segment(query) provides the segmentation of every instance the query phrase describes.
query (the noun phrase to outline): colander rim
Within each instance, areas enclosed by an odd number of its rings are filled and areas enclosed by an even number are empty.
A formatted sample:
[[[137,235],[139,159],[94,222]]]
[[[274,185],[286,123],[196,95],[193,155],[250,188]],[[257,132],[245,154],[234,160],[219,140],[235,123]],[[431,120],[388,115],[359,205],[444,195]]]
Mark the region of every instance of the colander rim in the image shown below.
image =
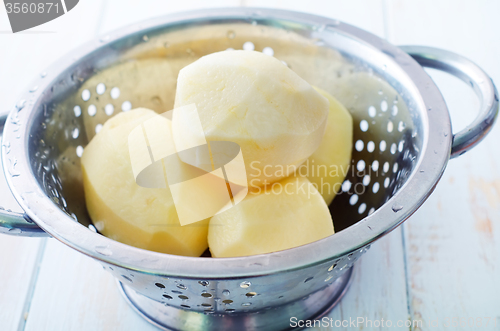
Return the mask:
[[[357,27],[332,19],[305,13],[276,9],[235,7],[197,10],[167,15],[130,25],[105,34],[110,37],[104,43],[101,36],[80,46],[49,67],[45,79],[38,78],[31,86],[38,85],[37,91],[30,93],[27,88],[21,97],[31,101],[20,111],[14,109],[10,114],[5,125],[3,142],[10,141],[11,147],[9,155],[2,149],[3,169],[8,169],[9,163],[17,160],[17,168],[21,175],[13,177],[6,171],[7,181],[15,197],[28,216],[51,236],[82,253],[105,262],[149,274],[174,276],[197,279],[213,279],[257,276],[298,269],[328,261],[338,259],[369,244],[391,231],[415,212],[431,193],[442,175],[450,155],[451,145],[451,125],[446,105],[436,85],[416,61],[397,47],[378,37]],[[292,21],[313,26],[330,25],[342,32],[385,53],[399,54],[394,60],[411,80],[418,95],[421,110],[432,108],[432,112],[420,111],[424,127],[423,147],[418,162],[403,187],[388,201],[373,213],[354,225],[334,235],[312,243],[282,251],[254,256],[230,258],[214,258],[186,257],[153,252],[123,244],[93,232],[74,220],[55,205],[38,184],[31,168],[28,156],[28,145],[30,129],[34,122],[36,110],[40,108],[43,94],[59,76],[79,59],[131,34],[144,33],[155,28],[188,23],[209,23],[214,19],[243,20],[257,16],[271,19]],[[12,123],[11,116],[16,111],[21,126],[16,129]],[[105,247],[110,254],[103,254],[96,251],[96,247]],[[403,207],[392,210],[395,205]]]

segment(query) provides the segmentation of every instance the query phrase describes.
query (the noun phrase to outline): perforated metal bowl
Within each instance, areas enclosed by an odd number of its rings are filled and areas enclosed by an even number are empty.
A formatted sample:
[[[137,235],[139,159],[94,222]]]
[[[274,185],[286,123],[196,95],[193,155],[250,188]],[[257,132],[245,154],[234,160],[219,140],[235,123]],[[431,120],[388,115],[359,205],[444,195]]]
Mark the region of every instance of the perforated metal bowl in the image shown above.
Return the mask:
[[[85,45],[58,61],[32,83],[9,114],[5,124],[2,147],[3,164],[9,187],[25,213],[0,211],[3,232],[22,235],[48,235],[97,260],[118,279],[127,298],[141,314],[160,327],[178,330],[273,330],[289,328],[291,316],[301,319],[318,318],[328,311],[340,298],[346,289],[354,262],[368,249],[371,243],[396,227],[413,213],[433,191],[450,157],[460,155],[480,141],[492,126],[498,110],[498,97],[492,81],[481,69],[462,57],[442,50],[420,47],[396,47],[369,33],[335,20],[288,11],[244,8],[199,11],[170,15],[121,29]],[[163,112],[172,108],[178,70],[202,56],[229,48],[263,51],[278,58],[310,83],[332,93],[349,109],[354,119],[354,150],[351,170],[331,208],[337,233],[320,241],[284,251],[250,257],[213,259],[176,256],[147,251],[119,243],[96,232],[85,210],[79,160],[83,148],[111,115],[140,106]],[[460,133],[452,135],[448,112],[439,90],[420,65],[429,66],[450,72],[469,83],[481,99],[481,109],[477,119]]]

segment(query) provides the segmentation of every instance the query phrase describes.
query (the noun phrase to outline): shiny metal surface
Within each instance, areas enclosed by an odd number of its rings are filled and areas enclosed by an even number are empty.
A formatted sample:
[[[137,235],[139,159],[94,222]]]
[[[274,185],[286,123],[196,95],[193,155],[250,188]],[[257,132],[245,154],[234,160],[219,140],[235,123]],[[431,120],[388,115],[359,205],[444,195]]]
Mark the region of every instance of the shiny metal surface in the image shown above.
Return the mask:
[[[122,29],[84,45],[46,70],[47,76],[38,78],[11,112],[5,127],[2,149],[2,157],[8,183],[27,216],[50,235],[79,251],[102,262],[104,267],[128,287],[146,297],[185,310],[186,319],[195,318],[209,307],[217,314],[259,312],[267,307],[290,306],[339,279],[368,248],[370,243],[392,230],[411,215],[433,191],[450,157],[452,138],[449,116],[440,92],[419,64],[402,50],[371,34],[335,20],[287,11],[249,8],[231,8],[199,11],[166,16]],[[353,163],[342,191],[330,206],[337,231],[335,235],[313,243],[284,251],[248,257],[211,259],[176,256],[147,251],[119,243],[96,233],[84,206],[79,153],[106,119],[123,108],[143,106],[162,112],[172,108],[177,73],[180,69],[203,55],[232,48],[241,48],[245,42],[251,42],[257,51],[270,46],[276,56],[309,82],[335,95],[352,113],[355,125]],[[230,300],[218,305],[216,298]],[[121,93],[113,95],[113,88],[118,88]]]
[[[12,235],[34,237],[45,237],[49,235],[44,231],[26,215],[13,196],[7,184],[3,166],[0,162],[0,186],[2,189],[0,192],[0,233]],[[5,114],[0,116],[0,137],[3,136],[3,131],[7,115]],[[8,146],[3,147],[7,148]]]
[[[342,299],[350,285],[355,268],[350,268],[346,273],[336,279],[333,283],[314,293],[289,305],[272,307],[271,305],[256,313],[241,313],[213,314],[213,309],[208,308],[202,313],[195,313],[189,312],[185,309],[178,309],[165,302],[153,301],[129,288],[122,281],[117,282],[121,293],[134,310],[151,323],[163,330],[195,330],[220,331],[221,325],[225,325],[227,330],[267,330],[272,331],[297,329],[292,327],[291,318],[296,317],[294,321],[310,319],[320,319],[326,314]],[[223,306],[222,297],[218,304]]]
[[[480,142],[488,133],[491,129],[498,115],[499,102],[499,98],[497,90],[490,77],[479,67],[469,60],[461,56],[448,51],[429,47],[415,46],[401,46],[399,47],[412,56],[417,62],[423,66],[432,68],[447,72],[459,78],[472,88],[476,94],[480,102],[480,109],[475,120],[465,128],[459,132],[454,134],[451,155],[451,159],[463,154]]]

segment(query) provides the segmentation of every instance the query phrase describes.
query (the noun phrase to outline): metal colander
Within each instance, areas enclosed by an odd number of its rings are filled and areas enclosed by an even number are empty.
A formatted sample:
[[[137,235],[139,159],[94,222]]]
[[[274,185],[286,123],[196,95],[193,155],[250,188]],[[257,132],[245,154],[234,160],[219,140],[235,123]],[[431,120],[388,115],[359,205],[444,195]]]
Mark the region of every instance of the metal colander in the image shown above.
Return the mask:
[[[366,32],[335,20],[288,11],[243,8],[198,11],[171,15],[119,30],[87,44],[62,59],[36,79],[10,113],[5,124],[2,148],[3,165],[9,186],[25,213],[0,211],[2,232],[31,236],[48,234],[98,261],[120,281],[119,285],[129,301],[143,316],[160,327],[177,330],[274,330],[290,328],[290,318],[311,319],[321,317],[339,300],[347,287],[354,263],[369,247],[372,242],[393,229],[410,216],[433,191],[450,157],[461,154],[481,140],[492,126],[498,110],[498,98],[492,80],[473,63],[449,52],[423,47],[396,47]],[[79,158],[85,146],[111,115],[138,107],[148,107],[162,114],[173,107],[177,75],[180,69],[204,55],[214,52],[241,48],[261,51],[282,61],[308,82],[329,92],[340,100],[352,114],[354,121],[354,142],[351,168],[339,194],[330,206],[337,234],[313,243],[276,253],[237,258],[195,258],[169,255],[144,250],[119,243],[98,233],[99,226],[92,224],[85,207]],[[450,72],[470,84],[481,100],[481,111],[476,120],[462,132],[452,136],[450,121],[446,106],[439,91],[420,64]]]

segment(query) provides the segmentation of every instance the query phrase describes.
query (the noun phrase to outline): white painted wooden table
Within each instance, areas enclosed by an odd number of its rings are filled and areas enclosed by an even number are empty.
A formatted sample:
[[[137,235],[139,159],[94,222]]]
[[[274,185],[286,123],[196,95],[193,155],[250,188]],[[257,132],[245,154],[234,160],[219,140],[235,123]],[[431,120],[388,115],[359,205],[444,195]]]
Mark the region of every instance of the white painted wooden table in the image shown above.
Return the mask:
[[[369,252],[360,260],[352,286],[343,301],[328,315],[337,320],[361,317],[374,321],[390,320],[394,327],[341,327],[342,330],[500,330],[500,150],[498,146],[500,131],[498,125],[481,145],[458,159],[451,161],[437,189],[423,207],[402,226],[374,244]],[[313,13],[338,19],[370,31],[396,44],[414,44],[440,47],[466,56],[486,70],[496,82],[500,85],[500,1],[490,0],[349,0],[341,1],[259,0],[173,1],[151,0],[81,0],[75,9],[56,20],[22,33],[11,35],[4,6],[0,6],[0,107],[10,107],[31,79],[57,58],[83,42],[115,28],[162,14],[210,6],[257,6],[282,8]],[[112,276],[103,270],[99,264],[52,239],[32,239],[0,235],[0,330],[62,330],[155,330],[133,311],[120,296]],[[454,129],[460,129],[474,118],[479,103],[464,84],[443,74],[431,73],[444,94],[452,114]],[[444,327],[445,320],[455,318],[475,319],[475,327]],[[420,320],[424,323],[418,327],[396,327],[397,321]],[[10,200],[3,198],[0,205],[9,206]],[[438,320],[440,327],[431,327]]]

